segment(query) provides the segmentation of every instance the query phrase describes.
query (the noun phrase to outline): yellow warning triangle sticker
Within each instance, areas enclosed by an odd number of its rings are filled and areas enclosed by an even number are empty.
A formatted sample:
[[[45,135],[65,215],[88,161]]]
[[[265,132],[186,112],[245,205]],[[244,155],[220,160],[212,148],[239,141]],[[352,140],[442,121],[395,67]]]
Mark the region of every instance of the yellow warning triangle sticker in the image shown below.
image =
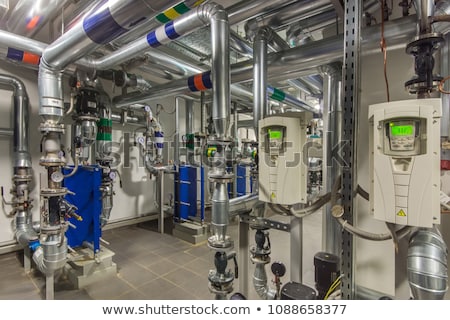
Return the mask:
[[[404,217],[406,217],[406,213],[402,210],[404,209],[400,209],[397,213],[397,216]]]

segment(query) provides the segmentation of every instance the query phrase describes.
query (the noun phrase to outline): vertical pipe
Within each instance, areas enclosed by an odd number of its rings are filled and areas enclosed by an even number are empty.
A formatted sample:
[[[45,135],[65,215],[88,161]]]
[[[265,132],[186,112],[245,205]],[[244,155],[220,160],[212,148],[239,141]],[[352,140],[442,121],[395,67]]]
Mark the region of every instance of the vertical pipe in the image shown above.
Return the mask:
[[[185,131],[186,135],[194,134],[193,133],[194,121],[194,117],[193,100],[187,99],[185,99],[185,113],[186,111],[185,126],[186,130]],[[190,165],[194,164],[194,151],[187,147],[186,150],[187,155],[186,159],[187,164],[191,164]]]
[[[331,192],[333,184],[339,175],[339,166],[332,151],[340,144],[340,137],[342,117],[341,100],[341,70],[342,66],[339,62],[335,64],[324,66],[322,70],[324,74],[324,111],[323,111],[326,128],[326,132],[324,136],[324,155],[326,170],[324,177],[325,192]],[[324,208],[323,221],[323,240],[322,245],[324,251],[340,256],[341,239],[340,224],[330,215],[331,205],[327,204]]]
[[[174,163],[176,167],[177,171],[178,171],[180,152],[180,147],[179,126],[179,117],[180,103],[182,98],[180,97],[176,97],[175,100],[176,115],[175,124],[174,145]]]
[[[221,138],[225,137],[228,129],[230,116],[230,73],[229,50],[229,27],[227,13],[223,10],[217,10],[214,14],[214,19],[211,19],[211,29],[212,55],[213,59],[212,64],[212,72],[213,104],[212,113],[215,130],[217,137]]]
[[[267,99],[267,51],[268,41],[267,39],[271,32],[266,28],[260,28],[257,33],[254,40],[254,45],[253,76],[254,74],[253,89],[254,98],[253,103],[253,116],[255,133],[258,134],[258,121],[266,117],[269,113]]]
[[[290,246],[291,270],[290,275],[291,280],[302,284],[303,274],[303,222],[301,218],[293,217],[290,224],[291,227],[290,232]]]

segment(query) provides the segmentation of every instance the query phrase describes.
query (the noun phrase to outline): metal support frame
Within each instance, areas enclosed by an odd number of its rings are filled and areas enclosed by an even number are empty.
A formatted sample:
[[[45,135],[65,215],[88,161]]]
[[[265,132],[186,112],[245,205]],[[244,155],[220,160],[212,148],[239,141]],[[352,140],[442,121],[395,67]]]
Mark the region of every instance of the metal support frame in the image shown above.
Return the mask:
[[[344,94],[343,109],[342,139],[344,142],[342,157],[344,161],[342,173],[342,186],[341,190],[342,202],[344,209],[344,219],[353,225],[354,221],[354,191],[357,183],[356,158],[357,153],[356,138],[358,126],[358,113],[359,97],[360,69],[361,28],[362,0],[345,0],[344,29],[344,51],[343,74]],[[354,254],[354,241],[353,236],[349,233],[343,230],[342,237],[341,271],[344,275],[341,282],[342,298],[347,300],[354,299],[355,295],[355,290],[354,271],[355,267]]]

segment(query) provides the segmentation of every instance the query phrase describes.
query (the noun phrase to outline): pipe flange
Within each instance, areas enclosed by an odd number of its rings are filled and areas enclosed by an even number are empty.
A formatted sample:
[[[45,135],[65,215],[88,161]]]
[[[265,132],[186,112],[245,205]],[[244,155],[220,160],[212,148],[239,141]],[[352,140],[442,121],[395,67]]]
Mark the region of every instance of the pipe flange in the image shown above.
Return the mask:
[[[15,182],[28,182],[32,181],[32,176],[30,175],[14,175],[12,179]]]
[[[228,294],[232,292],[233,291],[233,287],[234,275],[230,272],[228,272],[224,274],[219,274],[214,270],[210,270],[208,277],[209,283],[209,289],[211,293],[218,294]]]
[[[65,166],[66,162],[65,161],[58,158],[44,158],[39,161],[39,163],[40,165],[46,167],[60,167]]]
[[[405,88],[410,94],[414,94],[428,92],[437,91],[437,89],[440,83],[443,78],[439,76],[433,76],[433,80],[431,84],[432,85],[431,89],[427,84],[426,81],[416,78],[418,79],[412,79],[406,82],[405,83]]]
[[[425,46],[431,46],[433,50],[434,51],[438,49],[442,44],[445,40],[442,34],[440,33],[430,33],[426,34],[423,34],[415,37],[413,41],[407,44],[406,51],[407,54],[415,55],[419,53],[420,49],[424,47]]]
[[[234,176],[235,175],[231,173],[227,173],[225,174],[221,173],[213,174],[215,173],[210,173],[208,176],[209,181],[211,182],[224,183],[228,183],[233,182]]]
[[[56,188],[52,189],[48,188],[45,188],[40,190],[40,195],[44,197],[49,198],[58,196],[62,196],[66,195],[68,191],[67,188]]]
[[[64,134],[65,132],[65,128],[64,124],[58,124],[50,122],[43,122],[45,123],[41,123],[39,127],[40,132],[43,133],[56,132]]]
[[[55,225],[51,226],[47,225],[46,226],[42,226],[40,230],[41,230],[42,233],[51,234],[59,234],[64,227],[63,225]]]
[[[208,238],[208,247],[214,250],[218,250],[223,251],[223,249],[231,249],[234,247],[234,243],[230,238],[230,236],[225,236],[225,239],[219,239],[214,235]]]
[[[88,120],[89,121],[95,121],[95,122],[99,121],[100,118],[96,116],[92,115],[82,115],[78,116],[74,119],[78,121],[79,120],[84,121]]]
[[[250,247],[250,252],[252,255],[253,256],[261,256],[261,257],[270,255],[271,251],[271,249],[269,248],[262,248],[258,249],[257,246],[254,245]]]
[[[260,256],[261,255],[257,255],[255,256],[251,256],[250,259],[252,263],[257,264],[267,264],[271,262],[271,260],[270,256],[266,255]]]

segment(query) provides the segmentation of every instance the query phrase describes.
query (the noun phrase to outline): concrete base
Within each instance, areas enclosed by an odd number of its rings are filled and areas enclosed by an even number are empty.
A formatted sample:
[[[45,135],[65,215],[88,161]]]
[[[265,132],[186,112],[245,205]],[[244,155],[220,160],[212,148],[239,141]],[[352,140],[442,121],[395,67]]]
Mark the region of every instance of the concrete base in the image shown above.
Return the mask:
[[[172,231],[173,236],[193,244],[197,244],[201,242],[206,241],[208,237],[209,225],[205,224],[201,225],[188,222],[184,222],[180,223],[174,223],[174,227]]]
[[[115,276],[117,272],[117,265],[111,260],[115,253],[110,250],[103,247],[94,259],[94,255],[91,249],[85,248],[77,250],[78,255],[78,259],[68,262],[65,267],[65,271],[70,282],[78,289],[82,288],[103,279]]]

